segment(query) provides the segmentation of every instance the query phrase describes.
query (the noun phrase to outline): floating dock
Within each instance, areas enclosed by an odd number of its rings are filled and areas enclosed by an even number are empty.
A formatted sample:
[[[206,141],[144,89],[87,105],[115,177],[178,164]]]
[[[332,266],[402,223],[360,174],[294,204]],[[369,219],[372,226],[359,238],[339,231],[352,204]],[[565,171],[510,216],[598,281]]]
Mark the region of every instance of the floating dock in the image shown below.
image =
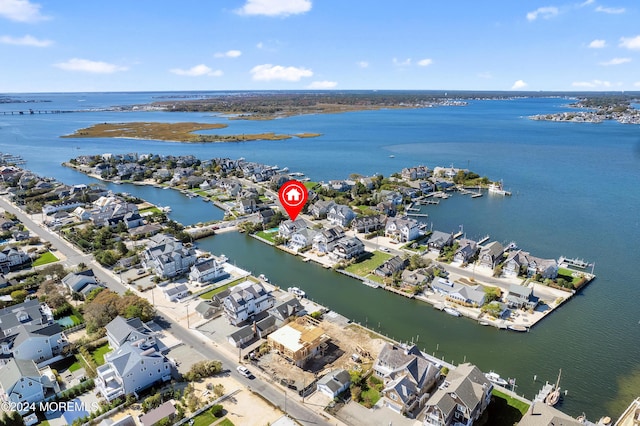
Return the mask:
[[[553,391],[554,387],[554,385],[549,383],[550,382],[546,382],[542,389],[540,390],[534,399],[533,402],[545,403],[545,401],[549,394]]]

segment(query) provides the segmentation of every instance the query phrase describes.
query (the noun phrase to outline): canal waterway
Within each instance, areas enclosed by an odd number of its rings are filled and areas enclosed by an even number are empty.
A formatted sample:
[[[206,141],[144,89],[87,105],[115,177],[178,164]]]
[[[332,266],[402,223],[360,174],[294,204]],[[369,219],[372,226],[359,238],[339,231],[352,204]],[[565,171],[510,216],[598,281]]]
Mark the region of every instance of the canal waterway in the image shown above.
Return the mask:
[[[640,253],[635,247],[640,239],[640,190],[640,127],[612,122],[597,124],[528,121],[527,115],[568,111],[567,100],[557,98],[470,102],[468,107],[375,111],[296,117],[270,121],[232,121],[214,114],[92,110],[80,113],[24,116],[0,116],[0,151],[22,156],[27,161],[26,168],[69,184],[97,182],[60,164],[79,155],[134,152],[197,156],[202,159],[217,157],[244,158],[303,172],[315,181],[345,178],[351,173],[387,175],[413,165],[466,167],[493,180],[500,179],[514,195],[508,198],[455,196],[423,209],[434,229],[457,232],[461,224],[469,237],[489,236],[504,243],[512,241],[538,257],[577,257],[594,262],[598,278],[582,292],[526,334],[511,333],[477,325],[468,319],[450,317],[424,304],[365,286],[354,280],[312,264],[308,264],[241,234],[218,235],[198,243],[203,248],[225,254],[243,268],[266,275],[283,286],[298,285],[317,301],[346,316],[402,341],[415,341],[428,352],[458,363],[466,359],[486,370],[494,369],[504,377],[516,377],[519,392],[531,398],[546,380],[553,381],[562,367],[562,387],[569,392],[560,408],[575,416],[584,412],[591,418],[617,414],[640,393],[640,286],[636,277]],[[323,133],[319,138],[218,144],[186,144],[124,139],[59,139],[63,135],[96,123],[126,121],[189,121],[230,124],[227,133],[254,133],[268,131],[290,134],[304,132]],[[109,185],[115,191],[124,191],[172,209],[171,218],[187,224],[222,218],[222,212],[209,203],[168,190],[130,185]],[[110,106],[149,102],[164,94],[130,93],[11,95],[29,100],[36,97],[53,101],[46,104],[49,109],[98,109]],[[16,104],[1,104],[0,111],[15,109]]]

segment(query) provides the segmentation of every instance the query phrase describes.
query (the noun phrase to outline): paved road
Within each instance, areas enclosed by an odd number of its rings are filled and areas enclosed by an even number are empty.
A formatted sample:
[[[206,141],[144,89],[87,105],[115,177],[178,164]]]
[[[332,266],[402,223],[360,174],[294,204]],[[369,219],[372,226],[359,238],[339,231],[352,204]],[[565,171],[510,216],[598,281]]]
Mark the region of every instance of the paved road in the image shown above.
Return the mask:
[[[208,359],[215,359],[220,360],[233,377],[256,393],[284,410],[285,406],[287,414],[298,422],[304,425],[327,425],[331,424],[322,417],[298,402],[297,397],[293,399],[290,392],[288,397],[284,391],[257,378],[250,380],[236,372],[237,361],[231,359],[224,353],[211,347],[211,342],[207,342],[204,338],[186,329],[170,317],[159,311],[155,321],[157,323],[172,334],[186,345],[200,353]],[[66,257],[65,263],[67,267],[73,267],[82,262],[92,267],[96,275],[108,288],[121,294],[128,289],[116,278],[106,271],[88,255],[77,250],[55,232],[40,226],[27,215],[0,196],[0,207],[13,214],[31,231],[45,241],[50,241],[53,247]]]

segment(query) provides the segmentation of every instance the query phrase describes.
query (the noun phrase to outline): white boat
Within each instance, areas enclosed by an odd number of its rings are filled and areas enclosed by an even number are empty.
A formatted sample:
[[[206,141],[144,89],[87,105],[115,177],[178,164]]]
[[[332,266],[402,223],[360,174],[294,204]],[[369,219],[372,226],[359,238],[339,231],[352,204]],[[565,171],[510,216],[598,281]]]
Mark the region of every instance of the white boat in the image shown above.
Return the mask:
[[[295,296],[301,298],[302,298],[306,297],[306,293],[304,291],[297,287],[290,287],[287,289],[289,293],[291,293]]]
[[[269,280],[264,274],[260,274],[257,278],[265,282],[269,282]]]
[[[554,406],[559,402],[561,394],[560,393],[560,388],[559,384],[561,375],[561,370],[560,368],[558,378],[556,384],[551,393],[546,397],[545,401],[546,405],[550,406]]]
[[[491,183],[488,188],[488,193],[491,194],[498,195],[507,196],[511,195],[511,192],[505,190],[504,191],[502,182],[501,181],[499,182]]]
[[[454,308],[446,307],[445,306],[444,311],[450,315],[458,317],[462,316],[461,315],[461,313]]]
[[[166,206],[164,207],[160,207],[160,210],[165,213],[170,213],[172,210],[170,206]]]
[[[504,387],[508,385],[508,382],[504,379],[502,379],[500,375],[492,371],[488,372],[490,373],[485,373],[485,377],[492,383],[495,385],[502,386]]]
[[[362,281],[362,285],[363,284],[370,287],[375,288],[379,288],[379,284],[376,283],[371,281]]]

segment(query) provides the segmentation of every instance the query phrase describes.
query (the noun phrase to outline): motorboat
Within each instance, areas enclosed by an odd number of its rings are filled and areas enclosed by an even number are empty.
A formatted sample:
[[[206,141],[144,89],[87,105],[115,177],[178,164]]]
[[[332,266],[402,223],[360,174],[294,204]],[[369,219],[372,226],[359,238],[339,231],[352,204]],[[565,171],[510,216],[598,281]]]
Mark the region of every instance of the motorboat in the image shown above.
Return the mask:
[[[490,373],[485,373],[485,376],[492,384],[505,387],[509,383],[498,374],[492,371],[488,372]]]
[[[444,311],[450,315],[457,317],[460,317],[462,314],[457,310],[453,308],[447,307],[446,308],[445,306]]]
[[[297,287],[290,287],[287,289],[289,293],[291,293],[295,296],[299,298],[303,298],[306,297],[306,293],[304,291]]]
[[[269,280],[264,274],[260,274],[258,277],[258,279],[265,282],[269,282]]]

